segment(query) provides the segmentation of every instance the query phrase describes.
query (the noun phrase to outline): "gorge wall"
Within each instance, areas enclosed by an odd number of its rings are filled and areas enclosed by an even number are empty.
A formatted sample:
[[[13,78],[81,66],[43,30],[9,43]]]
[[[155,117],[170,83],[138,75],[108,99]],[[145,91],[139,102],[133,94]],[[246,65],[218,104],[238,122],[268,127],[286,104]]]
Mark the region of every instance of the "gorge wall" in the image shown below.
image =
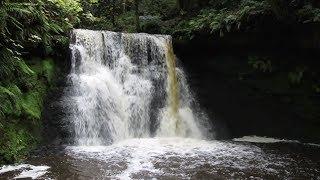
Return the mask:
[[[319,110],[319,91],[317,91],[319,71],[316,67],[319,67],[319,40],[311,33],[305,32],[293,33],[282,31],[270,33],[270,31],[255,34],[237,33],[220,38],[204,35],[200,35],[194,39],[186,42],[176,41],[175,46],[175,51],[185,67],[188,74],[191,85],[197,93],[201,104],[220,127],[217,133],[219,138],[227,138],[251,135],[269,136],[282,138],[293,139],[310,142],[319,142],[320,115]]]

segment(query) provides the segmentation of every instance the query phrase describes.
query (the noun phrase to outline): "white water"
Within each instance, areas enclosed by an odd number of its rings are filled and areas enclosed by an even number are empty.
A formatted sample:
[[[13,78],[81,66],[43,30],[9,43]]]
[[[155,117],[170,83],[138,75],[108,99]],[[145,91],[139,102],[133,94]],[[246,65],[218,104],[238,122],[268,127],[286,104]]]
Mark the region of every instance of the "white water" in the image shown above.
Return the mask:
[[[302,144],[306,146],[313,146],[320,147],[320,144],[310,143],[303,143],[297,140],[280,139],[269,137],[264,137],[253,135],[251,136],[244,136],[240,138],[234,138],[233,141],[240,142],[260,143],[291,143]]]
[[[216,174],[227,169],[231,169],[230,176],[233,172],[237,178],[239,172],[244,171],[248,169],[256,171],[262,171],[268,174],[277,175],[280,173],[276,170],[283,168],[289,163],[290,159],[279,161],[276,156],[264,153],[259,147],[225,142],[200,140],[196,139],[184,138],[175,137],[177,138],[161,138],[133,139],[127,140],[108,146],[76,146],[67,148],[68,154],[78,159],[87,160],[98,160],[105,163],[108,168],[104,170],[105,179],[149,179],[153,178],[166,179],[194,179],[193,176],[198,173],[202,174],[204,170],[211,175]]]
[[[130,138],[142,138],[154,136],[170,137],[174,136],[200,138],[207,136],[206,130],[200,127],[205,120],[205,116],[196,108],[196,104],[189,90],[183,70],[179,67],[175,67],[176,59],[173,54],[170,36],[142,34],[127,34],[104,31],[74,30],[72,34],[72,42],[70,46],[72,54],[72,68],[69,77],[71,84],[71,90],[66,91],[65,97],[71,105],[70,114],[67,120],[71,122],[76,144],[81,145],[104,145]]]
[[[18,179],[27,178],[36,179],[46,174],[48,169],[51,167],[45,166],[36,166],[28,164],[21,164],[19,165],[12,165],[4,166],[0,167],[0,175],[9,172],[16,171],[20,170],[21,171],[18,175],[14,177],[14,179]]]
[[[290,140],[279,139],[268,137],[263,137],[252,135],[254,136],[246,136],[239,138],[234,138],[233,141],[244,142],[263,143],[274,143],[285,142],[289,142]]]

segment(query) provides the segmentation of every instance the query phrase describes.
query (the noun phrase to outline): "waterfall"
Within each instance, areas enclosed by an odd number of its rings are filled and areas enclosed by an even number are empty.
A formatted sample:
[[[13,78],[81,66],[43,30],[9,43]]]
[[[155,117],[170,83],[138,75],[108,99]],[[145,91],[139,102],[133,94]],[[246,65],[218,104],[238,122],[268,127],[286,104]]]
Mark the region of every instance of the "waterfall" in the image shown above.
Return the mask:
[[[180,128],[181,120],[179,114],[179,104],[180,106],[179,98],[180,100],[179,93],[179,89],[178,80],[176,72],[176,67],[175,60],[176,60],[171,43],[167,43],[166,46],[166,60],[168,75],[167,74],[168,78],[167,77],[168,83],[168,98],[170,111],[169,116],[170,114],[171,118],[175,123],[175,132],[176,134],[180,134]]]
[[[130,34],[105,31],[96,31],[77,29],[71,32],[71,70],[68,77],[70,85],[65,92],[64,99],[69,102],[70,106],[67,110],[69,115],[65,119],[72,124],[70,128],[74,136],[74,140],[77,145],[104,145],[130,138],[143,138],[155,136],[174,136],[200,138],[204,136],[206,131],[200,123],[205,121],[205,116],[200,112],[190,91],[183,71],[181,67],[176,66],[176,58],[173,51],[171,37],[166,35]]]

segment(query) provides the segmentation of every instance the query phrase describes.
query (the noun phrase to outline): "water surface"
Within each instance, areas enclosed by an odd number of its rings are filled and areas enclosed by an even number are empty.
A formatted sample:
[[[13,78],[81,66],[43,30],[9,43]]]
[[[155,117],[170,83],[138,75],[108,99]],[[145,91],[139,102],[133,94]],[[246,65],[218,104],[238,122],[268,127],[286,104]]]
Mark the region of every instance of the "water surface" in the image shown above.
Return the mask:
[[[143,139],[130,139],[108,146],[70,146],[51,148],[45,149],[28,159],[26,163],[34,166],[49,167],[38,179],[150,179],[154,178],[159,179],[211,179],[215,178],[228,179],[232,178],[239,179],[320,179],[320,148],[319,146],[288,142],[268,143],[269,144],[260,143],[255,143],[228,141],[209,141],[185,138],[145,138]],[[25,167],[15,170],[0,174],[0,178],[13,178],[19,176],[20,172],[29,167]]]

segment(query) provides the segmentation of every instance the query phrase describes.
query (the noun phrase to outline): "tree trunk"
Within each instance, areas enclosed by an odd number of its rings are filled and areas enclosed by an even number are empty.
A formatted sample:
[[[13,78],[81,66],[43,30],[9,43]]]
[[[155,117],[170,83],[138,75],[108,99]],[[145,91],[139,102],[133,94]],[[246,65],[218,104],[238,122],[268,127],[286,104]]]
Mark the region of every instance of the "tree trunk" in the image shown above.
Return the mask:
[[[177,6],[178,10],[188,11],[190,9],[192,2],[191,0],[177,0]]]
[[[139,32],[140,32],[140,28],[139,13],[139,6],[140,0],[134,0],[135,12],[135,17],[136,31]]]
[[[115,14],[116,13],[115,6],[115,0],[112,0],[112,19],[111,20],[114,27],[116,27]]]
[[[179,10],[183,9],[182,5],[183,7],[183,0],[177,0],[176,3],[178,10]]]
[[[126,11],[126,0],[122,0],[122,13],[125,13]]]

